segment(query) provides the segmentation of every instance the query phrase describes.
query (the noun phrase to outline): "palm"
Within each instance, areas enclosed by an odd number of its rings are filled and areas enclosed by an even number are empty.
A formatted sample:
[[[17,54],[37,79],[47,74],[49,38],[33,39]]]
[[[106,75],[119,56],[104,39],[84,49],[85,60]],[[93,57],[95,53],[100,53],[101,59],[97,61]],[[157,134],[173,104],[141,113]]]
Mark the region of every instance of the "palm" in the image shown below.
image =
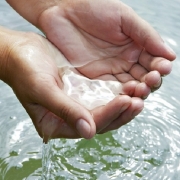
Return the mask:
[[[99,5],[92,2],[87,3],[87,1],[82,4],[72,4],[66,7],[64,11],[59,7],[54,7],[47,13],[45,26],[42,26],[49,40],[55,44],[65,56],[72,65],[75,66],[78,71],[85,76],[92,79],[115,80],[120,81],[123,85],[123,89],[124,93],[132,96],[145,97],[149,94],[151,89],[160,85],[160,74],[164,74],[169,73],[170,69],[169,67],[160,69],[158,64],[160,60],[147,52],[134,40],[129,35],[131,32],[127,30],[122,17],[121,12],[117,5],[120,1],[112,1],[110,8],[108,3],[101,0],[99,0]],[[99,9],[103,5],[103,10]],[[91,5],[93,9],[90,9]],[[119,12],[117,13],[111,13],[113,12]]]

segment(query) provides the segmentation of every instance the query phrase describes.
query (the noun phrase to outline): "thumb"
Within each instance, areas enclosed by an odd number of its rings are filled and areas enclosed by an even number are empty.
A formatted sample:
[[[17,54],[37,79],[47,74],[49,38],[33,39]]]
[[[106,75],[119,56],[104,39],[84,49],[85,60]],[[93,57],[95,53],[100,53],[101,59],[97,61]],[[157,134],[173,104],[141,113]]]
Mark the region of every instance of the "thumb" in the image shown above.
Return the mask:
[[[40,91],[41,93],[36,100],[36,102],[50,111],[62,119],[71,127],[82,137],[88,139],[92,138],[96,133],[96,127],[92,116],[90,112],[85,108],[73,100],[63,93],[63,92],[59,87],[55,85],[52,88],[52,84],[45,87]]]
[[[125,34],[133,39],[136,43],[140,45],[144,48],[151,54],[154,56],[158,56],[163,57],[169,60],[173,60],[177,57],[176,56],[173,50],[165,44],[159,35],[151,25],[137,15],[131,8],[124,4],[123,3],[122,14],[122,29]]]

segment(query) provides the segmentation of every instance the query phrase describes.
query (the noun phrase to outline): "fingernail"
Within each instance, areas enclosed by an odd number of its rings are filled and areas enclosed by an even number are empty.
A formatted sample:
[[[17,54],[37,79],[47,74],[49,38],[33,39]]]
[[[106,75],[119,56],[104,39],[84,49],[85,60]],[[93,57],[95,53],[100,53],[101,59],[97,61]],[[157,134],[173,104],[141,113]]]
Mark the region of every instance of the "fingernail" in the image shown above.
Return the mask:
[[[174,51],[169,45],[165,44],[167,50],[173,54],[176,53]]]
[[[139,114],[142,110],[137,110],[133,112],[132,115],[133,118]]]
[[[77,121],[76,128],[79,133],[81,137],[88,139],[90,134],[90,126],[85,120],[81,119]]]
[[[160,88],[160,87],[162,83],[162,78],[159,79],[161,80],[157,81],[159,82],[155,84],[154,87],[155,89]]]
[[[149,95],[145,96],[142,97],[143,100],[147,99]]]
[[[161,85],[161,81],[158,82],[158,83],[154,85],[154,88],[159,88]]]

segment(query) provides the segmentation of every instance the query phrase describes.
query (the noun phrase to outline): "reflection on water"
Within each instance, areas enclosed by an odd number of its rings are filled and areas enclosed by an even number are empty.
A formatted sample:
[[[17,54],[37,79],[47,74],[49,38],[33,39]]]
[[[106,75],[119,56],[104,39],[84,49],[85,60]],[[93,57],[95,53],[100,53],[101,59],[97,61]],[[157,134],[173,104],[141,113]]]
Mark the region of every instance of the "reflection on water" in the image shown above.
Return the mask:
[[[41,145],[42,141],[38,136],[30,120],[24,110],[15,97],[11,89],[2,82],[0,82],[0,180],[19,180],[23,179],[32,180],[40,179],[43,168],[44,175],[43,179],[57,179],[61,180],[65,179],[72,180],[81,179],[104,180],[108,179],[127,180],[134,180],[138,179],[149,180],[180,180],[180,123],[180,92],[179,83],[180,75],[179,71],[180,67],[179,51],[180,39],[179,33],[180,25],[180,0],[167,1],[159,0],[133,2],[132,0],[126,0],[125,2],[133,7],[137,13],[149,22],[159,31],[166,43],[170,45],[176,52],[178,56],[174,64],[173,71],[170,76],[166,77],[160,90],[151,95],[146,101],[144,111],[130,123],[116,131],[110,132],[103,135],[98,135],[91,140],[53,140],[47,145],[43,145],[43,167],[41,170]],[[38,32],[39,31],[25,21],[19,16],[7,5],[5,1],[0,1],[0,24],[18,30],[25,30]]]
[[[35,173],[41,175],[41,146],[39,146],[42,142],[40,138],[38,137],[30,119],[28,117],[24,110],[15,97],[11,89],[0,81],[0,102],[1,100],[0,107],[0,180],[12,180],[12,179],[16,180],[20,180],[26,177],[31,176],[35,176],[34,172]]]
[[[167,95],[162,100],[162,96],[158,94],[150,95],[149,99],[146,103],[146,108],[141,115],[140,115],[133,121],[127,125],[122,127],[117,131],[108,133],[104,135],[99,135],[90,141],[84,140],[52,140],[50,144],[43,146],[48,149],[45,154],[44,161],[44,165],[48,162],[47,167],[44,167],[44,180],[46,178],[51,180],[58,179],[70,179],[74,180],[85,179],[99,179],[97,180],[120,179],[131,179],[135,180],[141,178],[145,180],[168,179],[176,180],[180,179],[180,144],[179,140],[180,136],[180,124],[177,115],[173,112],[177,112],[180,104],[179,102],[174,106],[166,101]]]

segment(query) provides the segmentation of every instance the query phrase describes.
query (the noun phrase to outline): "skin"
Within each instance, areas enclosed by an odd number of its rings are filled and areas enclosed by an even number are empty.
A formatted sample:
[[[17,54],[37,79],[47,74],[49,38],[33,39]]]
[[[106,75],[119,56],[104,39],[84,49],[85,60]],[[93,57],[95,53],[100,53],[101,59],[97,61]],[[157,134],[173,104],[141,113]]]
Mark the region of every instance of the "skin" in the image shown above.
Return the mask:
[[[172,68],[171,61],[175,59],[175,53],[165,45],[163,41],[156,31],[146,22],[139,17],[132,9],[121,2],[117,0],[100,0],[96,1],[88,0],[47,0],[45,3],[39,0],[33,0],[29,1],[23,0],[8,0],[8,3],[20,14],[26,19],[44,32],[46,36],[62,53],[69,62],[74,66],[79,73],[89,78],[93,79],[114,80],[123,83],[123,93],[129,96],[118,96],[110,105],[102,107],[96,111],[90,112],[82,110],[79,106],[70,105],[69,100],[62,101],[61,106],[51,106],[47,108],[47,104],[49,104],[50,98],[42,98],[42,102],[37,102],[36,104],[43,104],[47,109],[63,119],[70,127],[77,130],[77,124],[81,118],[90,126],[81,126],[80,131],[81,137],[90,138],[97,133],[119,128],[123,124],[129,122],[132,118],[135,111],[139,113],[142,110],[143,104],[139,98],[146,98],[150,92],[159,88],[161,84],[161,76],[169,74]],[[117,108],[122,107],[124,97],[128,100],[129,105],[123,113],[117,114],[122,111]],[[44,119],[49,123],[49,119],[53,119],[51,113],[45,113]],[[27,110],[32,119],[36,119],[34,114]],[[50,137],[59,137],[54,135],[52,131]],[[45,128],[43,132],[47,131],[51,128]],[[49,80],[47,84],[49,84],[50,79],[46,78],[44,79]],[[96,117],[102,120],[96,121]],[[56,83],[61,87],[56,79]],[[101,124],[104,128],[99,128]],[[55,101],[58,99],[53,96]],[[121,115],[125,113],[128,116]],[[61,95],[60,99],[64,98]],[[108,118],[106,123],[106,116]]]
[[[40,17],[39,20],[40,27],[46,35],[49,40],[54,43],[67,58],[72,65],[77,66],[78,71],[91,79],[96,78],[107,80],[117,80],[126,84],[124,91],[124,93],[132,96],[143,97],[141,98],[147,97],[151,90],[159,87],[161,83],[161,75],[169,74],[171,70],[171,62],[165,59],[173,60],[175,58],[175,54],[167,50],[162,40],[155,30],[135,14],[130,8],[118,1],[109,1],[99,0],[98,3],[91,1],[66,1],[61,2],[61,6],[55,6],[43,12]],[[103,10],[99,9],[103,6]]]
[[[109,69],[105,68],[101,72],[98,66],[98,72],[91,77],[96,77],[104,72],[104,71],[114,75],[122,72],[130,70],[132,66],[138,64],[140,73],[137,72],[135,67],[135,73],[130,73],[133,77],[133,79],[138,79],[148,84],[150,88],[158,87],[161,81],[160,76],[157,75],[151,76],[145,80],[148,73],[152,73],[152,71],[157,71],[161,75],[166,75],[170,73],[171,69],[171,65],[170,61],[174,60],[176,57],[175,53],[168,47],[164,43],[158,33],[146,22],[142,19],[129,7],[118,0],[100,0],[96,1],[88,0],[48,0],[42,3],[40,0],[33,0],[29,1],[25,0],[7,0],[8,3],[20,14],[26,19],[44,32],[48,39],[59,48],[66,57],[73,65],[80,66],[85,65],[94,61],[102,61],[108,65],[107,61],[113,62]],[[118,65],[121,69],[112,69]]]
[[[45,142],[47,142],[49,138],[77,138],[84,137],[88,139],[93,137],[97,133],[102,133],[116,129],[133,119],[136,115],[140,113],[143,108],[143,101],[139,98],[134,97],[132,98],[126,95],[120,95],[106,105],[94,109],[90,111],[68,97],[62,92],[63,85],[58,73],[58,69],[55,61],[59,60],[62,62],[67,61],[64,56],[60,53],[56,47],[43,37],[33,33],[28,33],[12,31],[1,27],[0,30],[0,39],[1,37],[0,47],[2,51],[0,51],[0,78],[10,86],[11,86],[14,92],[24,107],[31,118],[40,136],[43,137]],[[89,129],[81,124],[80,131],[77,127],[77,124],[80,119],[85,119],[90,126]]]

